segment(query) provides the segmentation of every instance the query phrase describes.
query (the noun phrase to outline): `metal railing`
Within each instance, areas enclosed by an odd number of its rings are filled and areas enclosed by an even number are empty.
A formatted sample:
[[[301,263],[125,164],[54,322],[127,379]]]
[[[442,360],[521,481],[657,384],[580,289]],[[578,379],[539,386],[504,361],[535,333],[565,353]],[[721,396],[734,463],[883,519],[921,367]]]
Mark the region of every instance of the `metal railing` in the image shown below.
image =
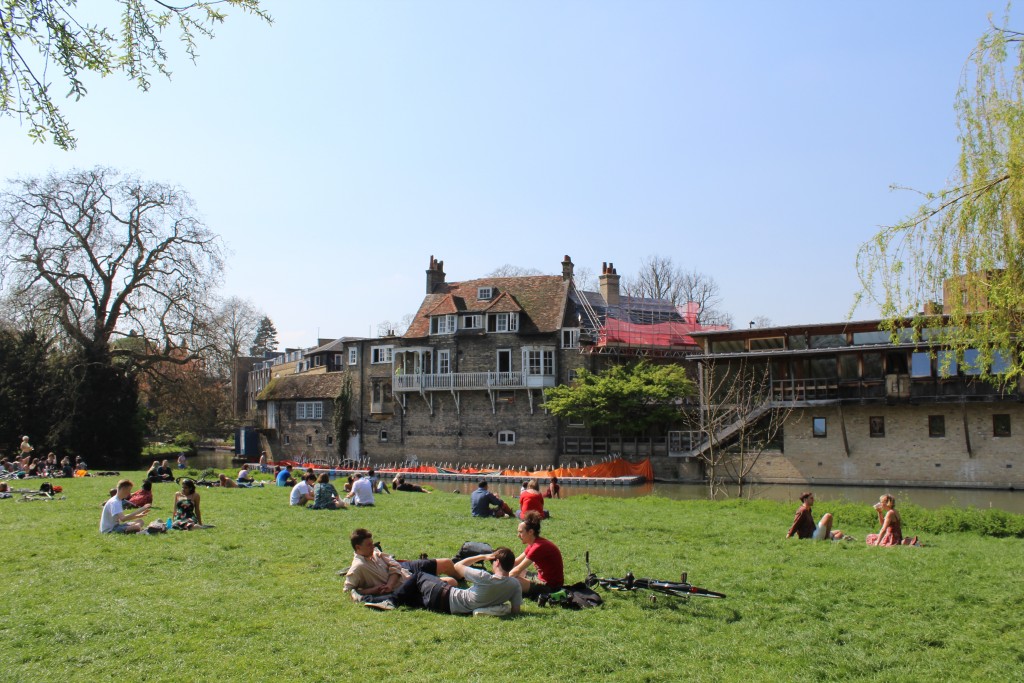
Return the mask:
[[[488,389],[513,389],[526,387],[523,372],[476,372],[433,374],[406,374],[394,375],[393,390],[397,392],[418,391],[434,391]]]

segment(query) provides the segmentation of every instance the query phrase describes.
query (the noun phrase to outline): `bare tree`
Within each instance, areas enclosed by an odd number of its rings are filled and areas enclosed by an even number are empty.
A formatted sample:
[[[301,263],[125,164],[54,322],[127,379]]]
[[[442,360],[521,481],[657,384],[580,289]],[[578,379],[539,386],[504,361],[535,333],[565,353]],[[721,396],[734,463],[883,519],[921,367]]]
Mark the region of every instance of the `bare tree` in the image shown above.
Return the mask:
[[[594,270],[590,267],[582,266],[574,269],[573,278],[576,288],[581,291],[599,291],[599,282]]]
[[[182,188],[151,182],[104,167],[9,182],[10,189],[0,194],[0,266],[5,294],[19,305],[18,317],[53,321],[67,343],[94,358],[122,357],[144,368],[159,362],[188,363],[206,348],[211,294],[223,271],[221,240],[197,218],[192,200]],[[132,333],[132,341],[117,342]]]
[[[517,277],[543,275],[543,272],[535,268],[530,268],[512,265],[513,264],[504,264],[486,275],[486,277]]]
[[[772,319],[767,316],[761,315],[756,315],[751,321],[752,327],[759,328],[763,328],[772,327],[773,323]]]
[[[638,273],[634,276],[624,278],[621,287],[622,293],[628,296],[666,300],[678,307],[692,301],[698,305],[697,320],[700,324],[731,325],[731,316],[718,308],[721,304],[720,288],[712,277],[694,270],[687,271],[674,263],[671,257],[652,255],[642,260]]]
[[[712,360],[699,364],[697,383],[700,408],[686,413],[686,421],[696,438],[692,444],[694,453],[704,462],[710,493],[713,497],[719,494],[726,483],[737,483],[742,497],[747,478],[763,452],[771,447],[781,435],[783,426],[792,413],[792,407],[774,400],[771,383],[770,369],[767,363],[750,363],[744,360],[733,363],[717,363]]]
[[[387,320],[377,323],[377,334],[381,337],[388,336],[392,334],[401,335],[408,329],[415,317],[414,313],[407,313],[398,321]]]
[[[230,376],[235,359],[242,356],[250,342],[255,336],[264,315],[251,301],[237,297],[230,297],[217,304],[211,325],[211,370],[214,375],[223,378]]]

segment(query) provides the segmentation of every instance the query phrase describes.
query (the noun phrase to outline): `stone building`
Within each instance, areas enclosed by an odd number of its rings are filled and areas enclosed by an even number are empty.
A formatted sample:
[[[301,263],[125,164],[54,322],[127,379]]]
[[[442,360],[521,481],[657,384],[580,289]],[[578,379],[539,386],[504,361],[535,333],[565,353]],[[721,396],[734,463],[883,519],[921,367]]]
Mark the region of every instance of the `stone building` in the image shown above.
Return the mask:
[[[931,330],[921,330],[919,342],[910,331],[894,344],[888,332],[878,330],[880,321],[856,322],[735,330],[693,334],[705,351],[695,359],[705,367],[725,371],[742,363],[766,368],[771,380],[770,406],[792,409],[785,423],[780,448],[762,452],[748,478],[751,482],[995,488],[1016,488],[1024,485],[1024,464],[1020,457],[1024,444],[1024,400],[1019,383],[1003,391],[979,379],[979,355],[969,352],[959,359],[935,344]],[[989,370],[996,375],[1005,364],[997,353]],[[691,457],[699,456],[706,443],[685,454]]]

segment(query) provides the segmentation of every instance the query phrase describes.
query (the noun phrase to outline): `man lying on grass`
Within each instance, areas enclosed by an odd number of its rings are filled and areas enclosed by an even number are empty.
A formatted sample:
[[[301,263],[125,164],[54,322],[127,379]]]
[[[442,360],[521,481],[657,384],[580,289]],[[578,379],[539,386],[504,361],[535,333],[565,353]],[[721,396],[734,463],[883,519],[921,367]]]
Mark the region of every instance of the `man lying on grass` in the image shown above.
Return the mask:
[[[514,565],[515,557],[509,548],[502,547],[489,554],[472,556],[454,564],[454,576],[470,583],[468,589],[456,588],[434,575],[417,570],[393,592],[369,598],[365,603],[367,607],[382,610],[390,610],[397,606],[407,606],[448,614],[470,614],[483,610],[490,610],[492,614],[503,614],[505,610],[495,609],[509,601],[511,614],[519,614],[522,601],[522,589],[519,581],[508,574]],[[493,574],[470,566],[486,560],[492,563]]]
[[[150,504],[145,504],[134,512],[126,513],[123,506],[123,501],[130,496],[133,483],[129,480],[119,480],[115,494],[104,504],[99,527],[100,533],[139,533],[142,529],[142,523],[138,520],[145,516],[150,510]]]
[[[350,593],[354,601],[363,602],[367,596],[390,594],[395,591],[405,581],[411,578],[415,572],[437,575],[442,573],[454,577],[454,564],[451,559],[443,558],[399,562],[375,547],[371,531],[358,527],[352,533],[350,539],[354,552],[353,561],[345,576],[344,590]],[[455,579],[447,578],[442,580],[457,586]]]

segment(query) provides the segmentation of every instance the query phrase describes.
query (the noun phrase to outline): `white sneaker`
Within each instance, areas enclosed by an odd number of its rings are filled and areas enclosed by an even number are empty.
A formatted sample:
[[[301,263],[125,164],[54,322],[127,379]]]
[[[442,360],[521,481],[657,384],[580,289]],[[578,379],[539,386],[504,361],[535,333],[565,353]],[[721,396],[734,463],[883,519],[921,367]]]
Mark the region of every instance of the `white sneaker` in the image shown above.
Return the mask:
[[[382,611],[386,611],[393,610],[395,607],[391,601],[386,600],[379,602],[363,602],[364,606]]]
[[[473,616],[494,616],[499,617],[509,615],[511,608],[508,602],[496,605],[477,609],[473,611]]]
[[[352,589],[350,594],[353,601],[356,602],[365,602],[368,600],[368,596],[359,593],[356,589]]]

